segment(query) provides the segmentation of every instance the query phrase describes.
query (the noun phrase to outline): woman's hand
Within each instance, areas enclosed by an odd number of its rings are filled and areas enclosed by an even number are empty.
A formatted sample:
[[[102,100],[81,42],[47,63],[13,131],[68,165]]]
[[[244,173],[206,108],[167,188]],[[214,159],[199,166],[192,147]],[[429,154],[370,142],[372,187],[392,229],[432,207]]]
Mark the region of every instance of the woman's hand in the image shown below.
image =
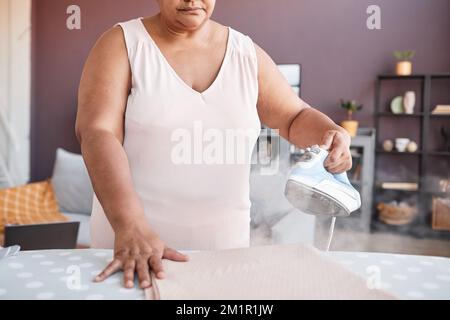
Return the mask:
[[[325,134],[322,140],[322,148],[329,151],[330,153],[324,164],[325,168],[331,173],[335,174],[339,174],[348,171],[352,168],[352,158],[350,150],[351,138],[348,133],[335,130],[328,130]]]
[[[133,288],[134,284],[135,272],[137,274],[141,289],[145,289],[152,286],[150,274],[150,268],[156,274],[157,278],[162,279],[165,277],[162,261],[162,259],[167,259],[179,262],[184,262],[188,261],[189,257],[173,249],[166,247],[163,241],[149,228],[133,228],[129,229],[125,228],[123,230],[116,232],[114,256],[114,260],[93,280],[96,282],[101,282],[120,270],[124,270],[124,283],[126,288]]]

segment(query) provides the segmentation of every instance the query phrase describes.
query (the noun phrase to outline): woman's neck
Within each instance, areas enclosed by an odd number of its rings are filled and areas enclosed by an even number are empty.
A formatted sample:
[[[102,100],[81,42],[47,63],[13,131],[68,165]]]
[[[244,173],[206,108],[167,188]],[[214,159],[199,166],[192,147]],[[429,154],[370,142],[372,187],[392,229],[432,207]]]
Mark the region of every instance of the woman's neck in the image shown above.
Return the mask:
[[[207,40],[211,38],[212,24],[208,19],[201,25],[195,29],[190,29],[186,28],[181,25],[177,25],[167,19],[160,13],[155,17],[160,30],[161,36],[167,39],[193,39],[202,41]]]

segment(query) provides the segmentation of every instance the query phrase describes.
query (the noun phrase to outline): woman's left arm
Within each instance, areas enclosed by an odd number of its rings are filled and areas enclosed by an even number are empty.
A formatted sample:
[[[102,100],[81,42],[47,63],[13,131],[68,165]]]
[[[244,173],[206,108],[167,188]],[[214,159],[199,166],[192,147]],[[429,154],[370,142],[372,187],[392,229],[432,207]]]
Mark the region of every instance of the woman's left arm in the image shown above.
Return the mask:
[[[352,166],[352,158],[350,152],[350,147],[351,139],[347,131],[332,121],[328,116],[313,108],[298,97],[280,71],[275,63],[265,51],[255,44],[258,62],[258,71],[259,93],[257,107],[261,122],[270,128],[279,130],[281,136],[299,148],[305,148],[314,145],[319,145],[323,148],[330,151],[330,154],[324,165],[330,173],[341,173],[350,170]]]

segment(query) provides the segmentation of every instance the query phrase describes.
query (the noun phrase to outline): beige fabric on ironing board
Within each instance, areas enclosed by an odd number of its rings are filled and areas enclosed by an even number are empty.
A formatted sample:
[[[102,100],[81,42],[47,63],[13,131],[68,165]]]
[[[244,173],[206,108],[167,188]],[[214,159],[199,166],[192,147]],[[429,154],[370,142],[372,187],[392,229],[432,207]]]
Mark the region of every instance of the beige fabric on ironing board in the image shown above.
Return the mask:
[[[124,149],[128,159],[134,187],[143,205],[148,223],[168,246],[180,250],[215,250],[248,247],[250,243],[250,169],[252,153],[261,129],[261,125],[256,106],[258,97],[257,62],[255,47],[250,38],[230,28],[226,54],[220,71],[212,85],[202,93],[196,91],[189,86],[176,74],[139,18],[120,24],[125,38],[132,75],[132,87],[127,104]],[[91,220],[91,239],[93,248],[112,249],[114,245],[114,232],[97,197],[95,195]],[[193,163],[175,163],[173,155],[182,138],[192,141],[184,152]],[[217,153],[223,152],[226,159],[201,159],[206,154],[211,154],[211,141],[224,144]],[[234,158],[233,133],[244,144],[245,150]],[[228,161],[228,156],[237,160]],[[231,132],[231,138],[224,139]]]
[[[158,280],[152,275],[154,286],[146,291],[146,299],[151,300],[304,300],[314,299],[327,300],[358,299],[368,300],[377,299],[396,299],[393,295],[380,290],[372,290],[367,287],[366,280],[350,271],[312,247],[300,245],[288,245],[286,246],[270,246],[210,252],[202,252],[191,254],[191,260],[187,263],[176,263],[165,259],[163,263],[166,271],[166,279]]]

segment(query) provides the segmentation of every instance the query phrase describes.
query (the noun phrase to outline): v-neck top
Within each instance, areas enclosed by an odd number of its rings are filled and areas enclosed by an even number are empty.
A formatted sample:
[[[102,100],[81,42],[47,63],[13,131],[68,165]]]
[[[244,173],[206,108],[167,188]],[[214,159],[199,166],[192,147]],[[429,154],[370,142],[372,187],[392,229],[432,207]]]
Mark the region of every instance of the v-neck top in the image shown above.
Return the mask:
[[[186,86],[189,91],[190,89],[194,93],[200,95],[206,95],[209,90],[212,90],[216,83],[220,81],[223,71],[226,67],[227,62],[228,64],[228,59],[230,51],[231,41],[232,36],[231,35],[231,28],[228,27],[228,33],[226,49],[225,55],[218,73],[214,80],[207,89],[201,92],[198,91],[189,86],[178,74],[171,65],[168,61],[165,56],[161,51],[159,47],[151,36],[148,32],[141,18],[139,21],[142,25],[144,34],[145,33],[148,35],[148,39],[154,47],[156,53],[166,65],[168,70],[173,74],[173,76],[179,80],[180,84]]]
[[[142,22],[142,17],[118,24],[123,30],[132,76],[132,84],[126,107],[124,149],[128,159],[134,188],[143,206],[147,220],[150,226],[168,246],[180,250],[215,250],[248,247],[250,243],[251,204],[249,182],[252,154],[261,129],[261,124],[256,107],[258,96],[258,68],[255,48],[251,38],[229,27],[226,51],[221,67],[213,83],[203,92],[195,91],[181,78],[168,62]],[[114,248],[114,232],[97,197],[94,196],[91,224],[91,241],[94,248]]]

